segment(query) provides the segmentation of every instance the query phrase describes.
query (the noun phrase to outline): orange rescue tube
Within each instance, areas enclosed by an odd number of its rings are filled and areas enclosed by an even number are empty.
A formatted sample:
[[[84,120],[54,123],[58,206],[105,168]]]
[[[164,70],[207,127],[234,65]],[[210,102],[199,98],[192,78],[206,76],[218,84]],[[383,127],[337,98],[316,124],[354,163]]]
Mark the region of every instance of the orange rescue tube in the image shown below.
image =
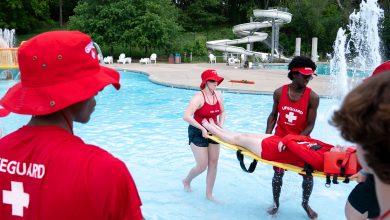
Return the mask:
[[[254,81],[242,80],[229,80],[229,82],[236,83],[252,84],[256,84],[255,83]]]

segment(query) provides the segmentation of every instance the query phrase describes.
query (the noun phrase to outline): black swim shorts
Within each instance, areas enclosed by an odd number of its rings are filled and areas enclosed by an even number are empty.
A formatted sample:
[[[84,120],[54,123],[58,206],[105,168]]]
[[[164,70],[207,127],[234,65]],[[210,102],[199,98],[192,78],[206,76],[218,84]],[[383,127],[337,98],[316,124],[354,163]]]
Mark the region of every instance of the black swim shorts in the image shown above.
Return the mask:
[[[202,137],[202,131],[199,129],[191,125],[189,125],[188,129],[189,145],[192,143],[197,146],[200,147],[208,147],[209,144],[218,144],[218,143],[210,139]]]
[[[357,185],[355,187],[352,191],[348,197],[348,200],[351,205],[358,211],[363,214],[364,213],[368,211],[368,218],[375,218],[379,216],[380,212],[375,190],[375,184],[373,175],[369,174],[365,182],[360,183]]]

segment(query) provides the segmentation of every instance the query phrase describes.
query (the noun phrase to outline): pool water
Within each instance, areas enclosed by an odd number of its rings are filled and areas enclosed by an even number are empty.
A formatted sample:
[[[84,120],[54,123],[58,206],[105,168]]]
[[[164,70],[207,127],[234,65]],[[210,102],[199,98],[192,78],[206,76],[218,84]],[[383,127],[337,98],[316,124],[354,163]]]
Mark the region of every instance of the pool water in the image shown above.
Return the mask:
[[[17,68],[0,68],[0,81],[3,80],[9,79],[8,78],[9,76],[7,75],[11,75],[11,79],[19,79],[19,69]]]
[[[366,71],[360,70],[356,68],[352,68],[354,69],[348,69],[347,71],[347,75],[350,77],[364,78],[368,76],[369,76],[372,71],[373,70]],[[317,64],[317,68],[315,72],[320,75],[330,75],[330,68],[329,64]],[[286,64],[280,64],[273,65],[275,64],[270,65],[264,64],[266,65],[262,65],[261,68],[278,69],[286,70],[288,69],[288,65]]]
[[[329,75],[330,73],[330,68],[328,64],[317,64],[317,68],[315,72],[318,74],[323,75]],[[263,68],[277,69],[281,69],[286,70],[288,69],[288,65],[286,64],[277,65],[279,64],[275,65],[263,65]]]
[[[183,112],[196,91],[166,87],[150,83],[146,75],[130,72],[121,72],[121,90],[117,91],[110,85],[97,96],[97,105],[90,122],[84,125],[75,123],[74,133],[83,138],[86,142],[100,146],[125,162],[130,170],[137,185],[143,204],[142,209],[146,219],[164,220],[179,219],[183,220],[252,219],[274,219],[265,212],[272,203],[271,181],[273,173],[272,166],[259,163],[254,173],[249,174],[242,171],[235,157],[235,152],[221,146],[218,174],[214,190],[214,194],[220,203],[215,204],[205,200],[205,172],[192,181],[193,193],[184,192],[181,181],[194,164],[194,158],[188,145],[187,130],[188,124],[182,120]],[[265,132],[266,122],[272,106],[272,96],[230,93],[224,92],[226,115],[225,127],[230,130],[249,133]],[[355,183],[334,185],[329,188],[324,187],[325,179],[315,178],[315,184],[310,203],[313,209],[319,213],[319,219],[344,219],[344,204]],[[277,219],[307,219],[301,205],[301,176],[288,171],[284,178],[284,184],[280,201],[281,205]],[[321,99],[316,125],[311,136],[332,144],[344,143],[335,129],[328,124],[331,110],[335,106],[330,100]],[[28,121],[30,117],[12,114],[5,118],[0,118],[0,127],[7,133],[12,132]],[[1,97],[14,82],[0,82]]]

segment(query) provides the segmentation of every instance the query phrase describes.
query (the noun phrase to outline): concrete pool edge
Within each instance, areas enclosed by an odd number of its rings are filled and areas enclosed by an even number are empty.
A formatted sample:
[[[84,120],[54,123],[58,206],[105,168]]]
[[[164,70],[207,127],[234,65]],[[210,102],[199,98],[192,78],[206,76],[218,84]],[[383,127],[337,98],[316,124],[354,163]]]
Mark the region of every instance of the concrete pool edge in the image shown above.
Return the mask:
[[[175,88],[195,90],[199,90],[200,76],[201,72],[211,68],[216,70],[219,74],[225,78],[224,82],[217,88],[221,91],[236,93],[251,94],[272,95],[274,90],[285,84],[292,82],[287,78],[287,74],[286,70],[272,69],[242,69],[224,64],[220,63],[214,64],[159,64],[146,64],[148,65],[134,63],[135,64],[117,64],[105,65],[118,70],[135,72],[146,75],[151,82],[160,85]],[[319,75],[312,80],[308,86],[314,90],[321,98],[329,98],[330,92],[330,81],[329,76],[323,75]],[[236,79],[254,81],[256,84],[234,83],[229,82],[229,80],[238,80]]]

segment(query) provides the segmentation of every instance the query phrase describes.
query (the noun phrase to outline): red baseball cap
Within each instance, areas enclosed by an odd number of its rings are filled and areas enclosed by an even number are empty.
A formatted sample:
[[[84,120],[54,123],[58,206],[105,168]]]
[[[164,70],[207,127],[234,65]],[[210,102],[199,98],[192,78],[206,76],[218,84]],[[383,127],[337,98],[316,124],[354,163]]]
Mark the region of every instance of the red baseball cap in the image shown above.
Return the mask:
[[[202,83],[200,84],[200,88],[203,89],[204,89],[205,85],[208,80],[213,80],[217,82],[217,86],[218,85],[225,79],[222,77],[218,76],[218,73],[213,69],[206,69],[201,75]]]
[[[99,65],[98,55],[89,36],[78,31],[51,31],[35,36],[21,45],[18,50],[18,62],[22,81],[16,84],[8,90],[4,97],[0,99],[0,104],[8,111],[21,114],[36,115],[44,115],[56,112],[69,106],[92,97],[108,85],[112,84],[116,89],[120,88],[119,80],[120,76],[116,70]]]
[[[308,67],[300,67],[298,68],[292,68],[291,71],[288,72],[288,78],[292,80],[293,80],[292,73],[294,72],[298,72],[304,75],[313,75],[317,76],[318,75],[314,72],[312,68]]]
[[[290,71],[294,72],[298,72],[304,75],[314,75],[318,76],[317,75],[313,70],[312,68],[308,67],[303,67],[299,68],[294,68]]]

